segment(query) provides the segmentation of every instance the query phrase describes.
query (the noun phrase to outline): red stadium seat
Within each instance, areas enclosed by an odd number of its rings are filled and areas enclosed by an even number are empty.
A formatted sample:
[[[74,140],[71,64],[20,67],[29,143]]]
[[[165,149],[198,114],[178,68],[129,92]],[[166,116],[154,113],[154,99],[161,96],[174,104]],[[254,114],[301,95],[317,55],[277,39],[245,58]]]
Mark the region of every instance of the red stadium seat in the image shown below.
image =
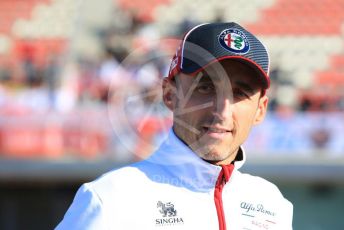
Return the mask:
[[[331,60],[331,64],[333,68],[344,70],[344,55],[335,55],[337,56],[333,56]]]
[[[33,7],[40,3],[43,3],[51,1],[49,0],[1,0],[0,3],[0,19],[1,17],[0,26],[0,33],[9,34],[10,34],[13,23],[18,19],[26,19],[30,17]]]
[[[312,0],[302,1],[279,0],[272,7],[262,10],[260,20],[256,22],[249,24],[248,28],[254,33],[265,35],[321,35],[325,34],[330,35],[341,34],[341,27],[344,21],[344,0],[326,1],[326,7],[324,7],[324,1],[316,1]],[[265,29],[266,25],[269,25],[269,30]],[[322,23],[326,21],[326,24]]]
[[[340,71],[323,71],[325,72],[320,72],[316,74],[315,82],[320,86],[328,85],[331,86],[344,86],[344,71],[338,72]]]
[[[46,64],[47,57],[50,55],[54,55],[62,53],[65,49],[67,41],[64,39],[36,39],[32,40],[16,40],[15,42],[14,49],[15,57],[20,60],[24,58],[28,55],[32,55],[32,57],[35,63],[39,66]]]

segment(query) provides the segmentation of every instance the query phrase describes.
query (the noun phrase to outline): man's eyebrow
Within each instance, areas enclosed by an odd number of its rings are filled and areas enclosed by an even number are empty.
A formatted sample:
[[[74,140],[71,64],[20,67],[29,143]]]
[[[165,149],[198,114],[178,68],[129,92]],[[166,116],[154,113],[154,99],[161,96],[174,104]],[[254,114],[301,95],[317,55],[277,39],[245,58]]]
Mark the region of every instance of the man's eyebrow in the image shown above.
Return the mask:
[[[212,82],[212,81],[209,75],[204,73],[200,73],[202,74],[200,80],[200,82]]]
[[[201,72],[202,76],[200,79],[200,82],[210,82],[219,81],[219,78],[216,76],[211,76],[207,73],[205,72]]]
[[[238,81],[236,81],[235,84],[235,86],[237,86],[242,89],[251,93],[254,93],[255,92],[253,88],[248,84],[244,82]]]

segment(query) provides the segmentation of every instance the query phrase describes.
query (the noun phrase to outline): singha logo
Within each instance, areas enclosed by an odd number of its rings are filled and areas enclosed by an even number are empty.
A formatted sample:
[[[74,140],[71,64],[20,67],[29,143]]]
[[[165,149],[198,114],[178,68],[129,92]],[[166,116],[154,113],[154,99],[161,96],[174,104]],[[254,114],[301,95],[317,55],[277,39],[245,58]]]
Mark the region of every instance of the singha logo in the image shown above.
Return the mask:
[[[177,215],[177,211],[174,209],[174,205],[171,202],[163,203],[160,201],[158,201],[157,206],[158,209],[160,206],[161,210],[160,208],[160,213],[163,214],[163,217],[168,217],[166,216],[170,217],[175,216]]]

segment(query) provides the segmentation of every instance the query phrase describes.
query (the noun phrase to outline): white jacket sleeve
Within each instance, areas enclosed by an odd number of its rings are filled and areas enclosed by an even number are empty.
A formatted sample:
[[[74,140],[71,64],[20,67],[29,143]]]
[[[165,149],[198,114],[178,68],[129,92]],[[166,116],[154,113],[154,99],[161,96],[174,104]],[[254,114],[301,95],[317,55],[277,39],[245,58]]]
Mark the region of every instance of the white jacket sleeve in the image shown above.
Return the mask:
[[[92,230],[107,229],[105,221],[104,212],[101,200],[97,194],[92,189],[88,184],[84,184],[84,185],[80,187],[73,201],[73,202],[69,208],[60,224],[54,230],[68,230],[72,229],[77,230]]]

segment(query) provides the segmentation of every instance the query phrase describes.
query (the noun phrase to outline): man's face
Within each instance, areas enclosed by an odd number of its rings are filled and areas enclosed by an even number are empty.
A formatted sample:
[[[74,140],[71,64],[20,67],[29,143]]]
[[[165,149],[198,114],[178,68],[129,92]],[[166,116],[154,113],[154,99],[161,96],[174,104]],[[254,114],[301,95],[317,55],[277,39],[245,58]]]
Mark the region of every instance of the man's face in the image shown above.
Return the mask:
[[[174,119],[173,126],[174,131],[179,138],[183,141],[197,154],[205,160],[215,164],[228,164],[234,160],[239,147],[246,139],[252,126],[261,122],[265,115],[267,106],[268,98],[261,95],[261,84],[256,72],[251,68],[245,64],[234,60],[225,60],[221,62],[223,67],[222,71],[215,70],[219,64],[213,64],[204,69],[201,73],[196,76],[192,76],[184,74],[177,75],[175,83],[171,81],[164,85],[164,102],[173,112]],[[168,97],[171,101],[166,101],[165,95],[169,95]],[[175,86],[177,90],[169,90]]]

